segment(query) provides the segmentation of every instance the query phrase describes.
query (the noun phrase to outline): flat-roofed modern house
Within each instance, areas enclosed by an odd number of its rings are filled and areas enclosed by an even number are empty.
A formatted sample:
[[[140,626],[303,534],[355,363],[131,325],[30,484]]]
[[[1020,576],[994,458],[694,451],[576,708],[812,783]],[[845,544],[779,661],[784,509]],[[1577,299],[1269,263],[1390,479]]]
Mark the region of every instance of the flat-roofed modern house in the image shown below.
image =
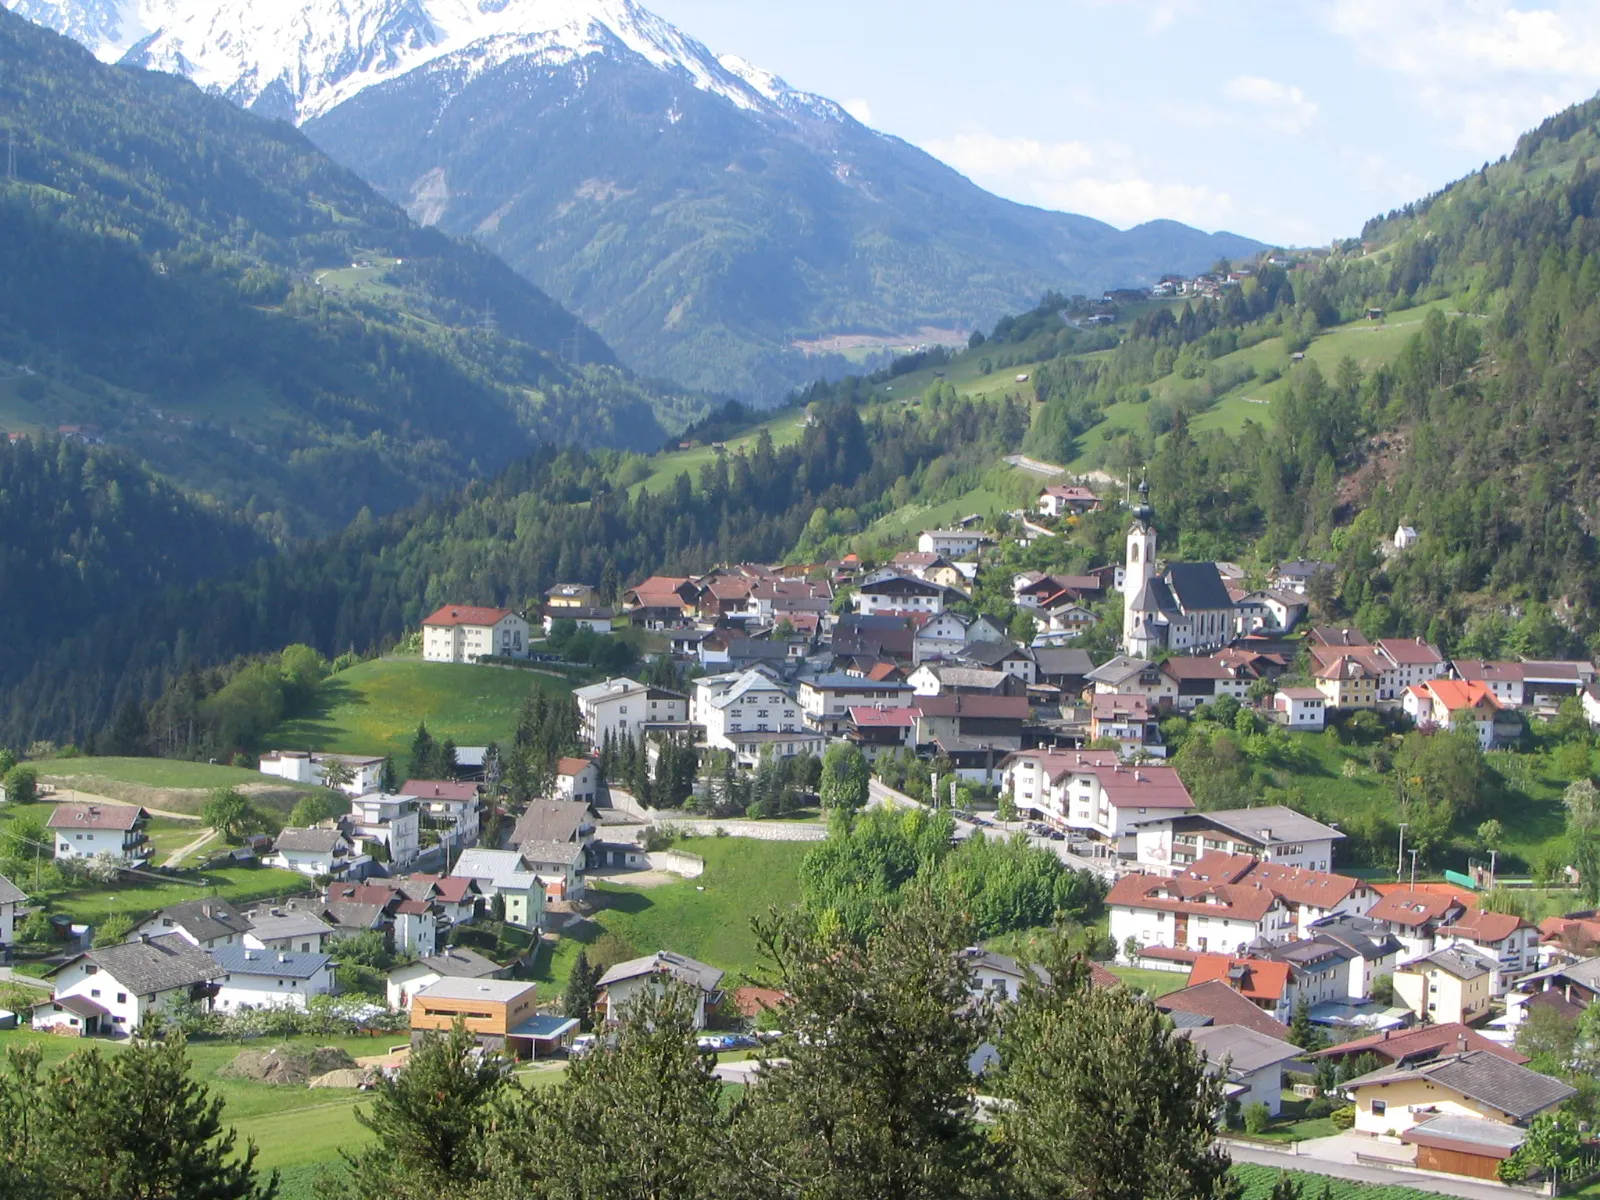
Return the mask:
[[[410,1021],[413,1045],[417,1045],[430,1032],[447,1035],[458,1019],[484,1048],[499,1051],[518,1061],[550,1054],[565,1045],[581,1022],[575,1018],[541,1016],[537,1011],[535,984],[529,982],[482,978],[447,977],[441,979],[413,994],[410,1005]]]

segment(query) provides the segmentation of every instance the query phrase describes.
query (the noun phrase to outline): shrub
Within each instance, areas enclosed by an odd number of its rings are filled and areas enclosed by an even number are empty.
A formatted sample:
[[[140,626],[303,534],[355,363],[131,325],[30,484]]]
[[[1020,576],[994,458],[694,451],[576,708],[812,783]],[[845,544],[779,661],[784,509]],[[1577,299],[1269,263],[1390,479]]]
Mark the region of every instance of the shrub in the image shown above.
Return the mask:
[[[1270,1121],[1270,1113],[1266,1105],[1260,1101],[1244,1106],[1242,1114],[1244,1127],[1247,1132],[1254,1135],[1258,1135],[1265,1131]]]
[[[1344,1131],[1354,1127],[1356,1113],[1353,1105],[1345,1105],[1335,1109],[1329,1116],[1335,1128]]]
[[[1318,1097],[1308,1102],[1304,1110],[1305,1119],[1316,1119],[1328,1117],[1335,1112],[1338,1106],[1334,1099],[1327,1097]]]

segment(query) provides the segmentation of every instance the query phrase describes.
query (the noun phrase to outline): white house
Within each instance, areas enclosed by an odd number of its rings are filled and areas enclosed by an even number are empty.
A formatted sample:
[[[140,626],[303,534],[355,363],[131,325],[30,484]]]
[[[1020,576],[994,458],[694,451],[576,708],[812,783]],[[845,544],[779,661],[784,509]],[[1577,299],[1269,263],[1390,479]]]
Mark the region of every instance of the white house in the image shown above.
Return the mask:
[[[1042,515],[1057,517],[1065,515],[1076,515],[1096,510],[1100,505],[1100,498],[1088,488],[1080,485],[1051,485],[1042,490],[1038,500],[1037,510]]]
[[[295,751],[272,751],[260,757],[259,768],[262,773],[305,784],[325,785],[329,768],[336,764],[350,774],[348,780],[336,786],[349,796],[358,796],[380,790],[384,761],[383,757]]]
[[[964,598],[962,593],[938,583],[890,570],[881,570],[863,579],[851,599],[854,610],[861,615],[872,615],[880,613],[942,613],[950,600]]]
[[[207,897],[173,905],[135,925],[125,941],[137,941],[142,937],[176,933],[201,949],[212,950],[222,946],[243,944],[245,936],[253,929],[253,922],[232,904],[217,897]]]
[[[992,534],[974,529],[944,529],[923,531],[918,537],[918,551],[925,553],[936,553],[952,559],[974,554],[982,547],[994,544],[995,539]]]
[[[1326,698],[1319,689],[1312,687],[1283,687],[1274,693],[1273,709],[1279,720],[1289,728],[1320,732],[1325,727],[1327,703]]]
[[[874,680],[842,673],[831,673],[814,679],[802,680],[798,688],[797,701],[804,716],[804,722],[810,729],[838,735],[850,726],[850,709],[854,707],[902,708],[911,706],[914,699],[913,689],[907,684],[885,680]]]
[[[613,632],[615,611],[607,607],[564,607],[547,610],[542,620],[542,629],[546,636],[551,633],[556,622],[571,619],[580,630],[587,630],[596,634],[609,634]]]
[[[660,951],[655,954],[620,963],[606,971],[597,982],[603,994],[602,1001],[608,1023],[620,1020],[628,1004],[646,989],[658,987],[664,979],[671,978],[689,986],[695,994],[695,1027],[704,1028],[708,1014],[721,1000],[720,986],[724,972],[682,955],[667,951]]]
[[[1435,679],[1405,688],[1401,707],[1420,725],[1441,728],[1456,728],[1469,725],[1474,730],[1480,747],[1489,750],[1496,742],[1496,721],[1503,706],[1486,683],[1441,679]]]
[[[391,865],[402,869],[416,859],[420,849],[420,815],[418,799],[414,796],[379,792],[353,798],[349,815],[342,822],[352,842],[382,843]]]
[[[480,833],[482,808],[478,783],[449,780],[424,780],[410,779],[401,786],[400,795],[415,797],[422,813],[426,815],[431,827],[437,829],[452,851],[476,844]]]
[[[223,972],[212,1006],[216,1011],[233,1012],[243,1009],[283,1008],[306,1009],[308,999],[313,995],[331,994],[335,991],[334,962],[328,953],[257,949],[235,945],[218,947],[211,953]]]
[[[805,731],[804,714],[797,700],[787,688],[762,671],[753,669],[742,673],[710,677],[696,681],[690,720],[704,727],[706,744],[714,748],[738,752],[741,745],[758,745],[736,735],[756,733],[800,733]],[[753,767],[754,761],[740,764]]]
[[[510,975],[510,968],[496,963],[468,948],[453,947],[440,952],[394,968],[387,978],[386,999],[389,1009],[400,1011],[408,1010],[411,997],[443,978],[486,979],[502,979]]]
[[[557,762],[555,785],[557,797],[567,801],[575,801],[592,804],[598,800],[601,780],[598,764],[592,758],[562,757]]]
[[[1323,872],[1331,871],[1334,843],[1347,836],[1336,829],[1280,805],[1238,809],[1163,813],[1137,823],[1135,834],[1135,861],[1141,870],[1159,874],[1184,872],[1206,853],[1221,852],[1230,855],[1248,855],[1285,866]]]
[[[1388,932],[1384,923],[1367,916],[1340,915],[1319,920],[1308,927],[1312,940],[1333,942],[1350,951],[1351,957],[1346,969],[1346,996],[1348,1000],[1359,1001],[1369,999],[1374,984],[1379,977],[1393,974],[1403,950],[1400,941]]]
[[[1400,703],[1404,691],[1413,685],[1444,678],[1448,671],[1447,662],[1439,649],[1420,638],[1381,638],[1373,645],[1384,667],[1378,682],[1378,700],[1380,705],[1387,706]]]
[[[1416,544],[1419,539],[1418,531],[1413,526],[1401,523],[1397,528],[1392,540],[1394,549],[1398,551],[1405,550]]]
[[[440,917],[433,904],[428,900],[407,897],[394,904],[389,910],[392,925],[394,950],[401,955],[425,956],[434,954],[437,948]]]
[[[1129,938],[1142,948],[1155,947],[1238,955],[1257,940],[1278,941],[1287,937],[1294,924],[1285,904],[1272,890],[1250,885],[1136,874],[1120,877],[1108,892],[1109,933],[1124,961]]]
[[[46,824],[54,835],[55,859],[88,858],[104,855],[128,861],[132,865],[142,867],[149,857],[150,847],[144,830],[149,817],[143,808],[129,805],[71,803],[56,805]]]
[[[210,986],[225,973],[213,956],[176,933],[89,950],[72,957],[48,974],[55,988],[53,1004],[34,1009],[34,1028],[75,1027],[86,1033],[126,1034],[137,1030],[148,1016],[180,1001],[193,1001],[203,1010],[209,1008]]]
[[[444,606],[423,621],[423,659],[430,662],[460,663],[473,662],[484,656],[523,658],[528,654],[529,630],[527,621],[515,612],[506,609],[466,606]]]
[[[642,743],[648,726],[688,721],[688,699],[683,694],[644,684],[624,677],[573,689],[579,708],[582,737],[595,750],[603,748],[608,736],[614,740],[629,738]]]
[[[1133,831],[1139,822],[1168,813],[1187,812],[1195,806],[1174,767],[1125,765],[1116,750],[1057,751],[1040,749],[1012,753],[1001,763],[1005,789],[1009,791],[1017,808],[1063,831],[1070,831],[1115,844]]]
[[[1049,983],[1051,974],[1037,963],[1026,969],[1015,959],[978,946],[971,946],[961,952],[971,974],[971,990],[977,995],[1005,1001],[1015,1001],[1030,969],[1039,982]]]
[[[334,928],[310,912],[270,906],[256,908],[250,915],[251,928],[243,935],[242,944],[253,949],[274,950],[295,950],[305,953],[320,952],[326,949],[334,933]]]
[[[914,634],[912,645],[913,664],[920,664],[932,659],[956,657],[969,641],[969,619],[959,614],[946,611],[933,616],[921,625]]]
[[[1225,1074],[1225,1096],[1243,1108],[1256,1103],[1264,1104],[1271,1115],[1276,1116],[1281,1112],[1283,1084],[1282,1065],[1306,1053],[1299,1047],[1240,1025],[1211,1025],[1179,1030],[1178,1035],[1188,1038],[1205,1060],[1208,1072]]]
[[[27,900],[26,895],[6,878],[0,875],[0,946],[10,946],[14,940],[17,909]]]
[[[333,877],[344,873],[355,856],[350,842],[341,831],[335,828],[311,827],[307,828],[286,828],[280,832],[274,842],[272,855],[266,860],[267,864],[298,872],[305,875]]]
[[[1496,995],[1502,995],[1515,980],[1538,969],[1541,930],[1519,916],[1478,910],[1467,910],[1451,924],[1440,926],[1435,936],[1435,948],[1465,946],[1497,964],[1493,986]]]

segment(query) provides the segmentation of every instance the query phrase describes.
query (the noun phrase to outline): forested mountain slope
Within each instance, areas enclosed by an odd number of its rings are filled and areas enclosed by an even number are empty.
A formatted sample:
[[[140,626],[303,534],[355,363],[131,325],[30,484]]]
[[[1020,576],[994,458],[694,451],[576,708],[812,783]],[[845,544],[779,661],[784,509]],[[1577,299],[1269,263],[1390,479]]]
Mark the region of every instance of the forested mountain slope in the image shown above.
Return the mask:
[[[78,45],[0,10],[0,105],[7,169],[0,184],[0,427],[52,431],[57,424],[89,425],[178,483],[247,510],[273,535],[336,528],[365,506],[382,511],[499,468],[540,439],[647,447],[700,405],[692,398],[643,385],[618,369],[607,345],[564,310],[484,250],[417,226],[287,126],[258,119],[169,76],[101,65]]]

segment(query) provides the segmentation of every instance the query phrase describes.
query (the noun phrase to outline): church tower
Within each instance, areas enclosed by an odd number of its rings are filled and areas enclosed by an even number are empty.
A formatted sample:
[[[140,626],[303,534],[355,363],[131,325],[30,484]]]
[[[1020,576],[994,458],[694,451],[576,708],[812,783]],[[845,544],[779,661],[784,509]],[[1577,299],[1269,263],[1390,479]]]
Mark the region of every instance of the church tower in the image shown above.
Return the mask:
[[[1123,588],[1124,600],[1123,646],[1125,653],[1137,654],[1145,647],[1154,631],[1145,628],[1149,614],[1138,611],[1135,602],[1141,599],[1148,583],[1156,577],[1157,538],[1153,510],[1148,501],[1149,489],[1147,482],[1142,481],[1138,489],[1139,499],[1132,511],[1133,519],[1127,534]]]

